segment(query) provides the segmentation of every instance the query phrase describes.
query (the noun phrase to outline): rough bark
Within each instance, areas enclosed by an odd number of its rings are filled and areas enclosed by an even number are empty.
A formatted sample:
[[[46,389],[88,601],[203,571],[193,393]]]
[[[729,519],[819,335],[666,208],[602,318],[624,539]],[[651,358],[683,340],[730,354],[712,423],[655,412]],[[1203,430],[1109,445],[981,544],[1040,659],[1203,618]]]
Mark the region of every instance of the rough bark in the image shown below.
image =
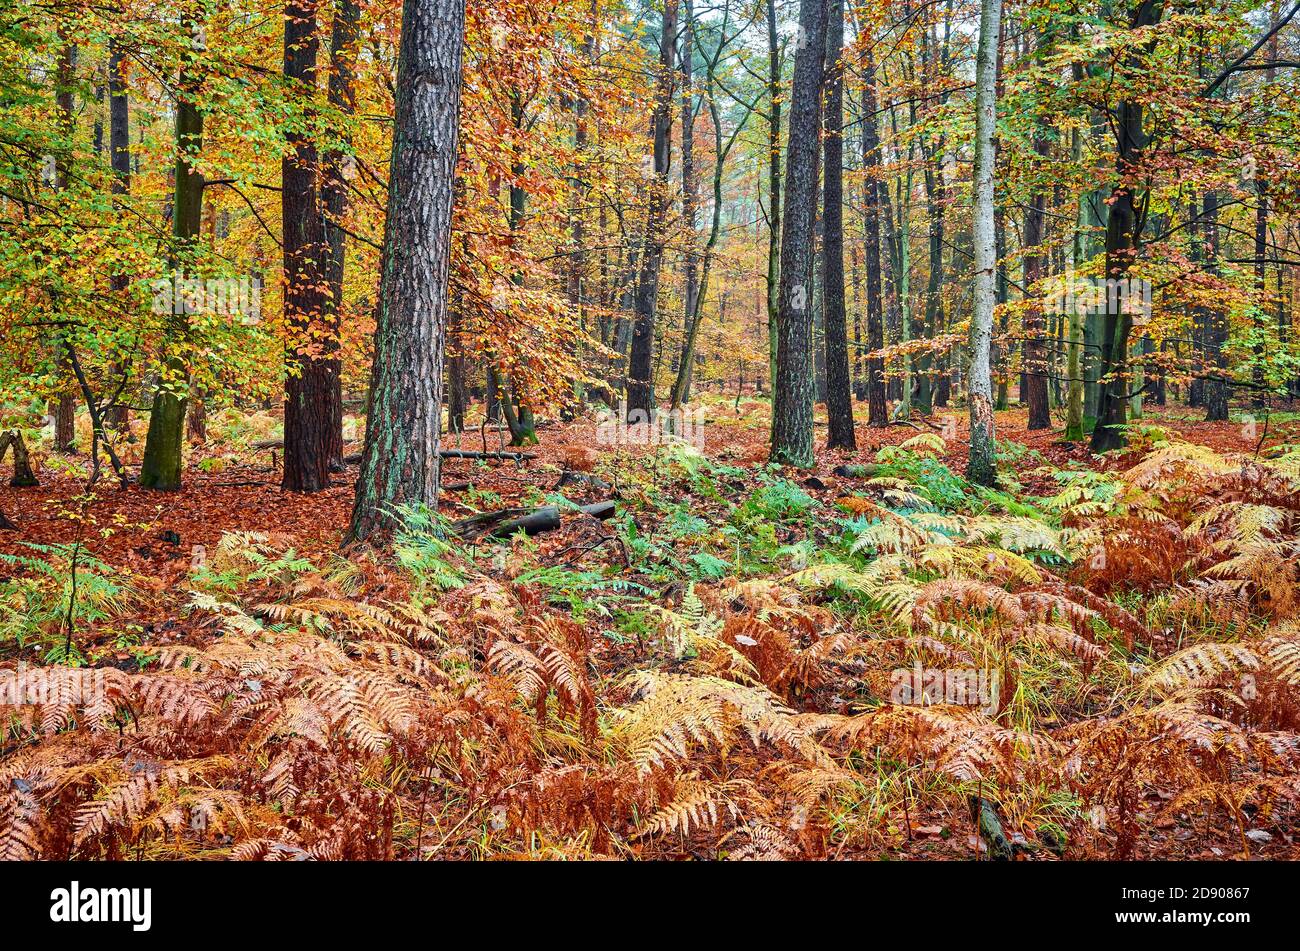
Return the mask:
[[[39,483],[31,468],[27,448],[21,432],[14,430],[0,433],[0,464],[2,464],[6,453],[12,449],[13,457],[13,475],[9,483],[12,488],[36,487]]]
[[[804,468],[813,465],[813,415],[812,338],[813,325],[812,292],[813,237],[817,203],[820,116],[826,34],[826,0],[801,0],[798,47],[795,56],[786,162],[778,306],[778,347],[772,423],[771,460]]]
[[[284,304],[286,326],[283,489],[313,494],[328,487],[332,451],[341,447],[332,445],[334,377],[328,357],[332,332],[326,316],[326,258],[328,254],[320,190],[318,151],[310,136],[294,129],[286,134],[287,151],[282,160],[282,193]],[[285,9],[283,73],[287,85],[307,114],[313,110],[320,39],[315,0],[289,0]]]
[[[411,504],[435,505],[438,480],[444,335],[447,305],[453,192],[457,154],[465,0],[408,0],[403,6],[385,242],[365,445],[349,539],[362,540],[389,525],[396,507]]]
[[[844,90],[842,54],[844,27],[844,8],[842,0],[828,0],[825,61],[827,83],[824,149],[822,273],[823,317],[825,336],[826,398],[828,425],[827,449],[856,449],[848,349],[844,278],[843,171]]]

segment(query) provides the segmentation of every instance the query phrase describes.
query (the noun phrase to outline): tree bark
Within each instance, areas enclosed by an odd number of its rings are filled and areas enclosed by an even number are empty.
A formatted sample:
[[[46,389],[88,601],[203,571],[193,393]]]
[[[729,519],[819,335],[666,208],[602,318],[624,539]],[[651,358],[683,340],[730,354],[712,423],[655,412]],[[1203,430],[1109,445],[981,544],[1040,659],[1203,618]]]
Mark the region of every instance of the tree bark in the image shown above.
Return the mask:
[[[139,482],[142,487],[164,491],[178,491],[182,483],[182,450],[189,372],[183,346],[190,329],[184,315],[173,312],[169,323],[164,368],[153,398]],[[193,264],[195,245],[201,226],[204,179],[196,164],[203,147],[203,116],[196,104],[197,82],[187,66],[197,53],[191,49],[182,65],[176,88],[175,119],[177,154],[174,177],[172,268],[183,273],[187,264]],[[189,26],[196,35],[199,31],[200,23],[190,18]]]
[[[385,243],[365,443],[349,540],[362,540],[391,525],[396,507],[413,504],[437,505],[444,336],[447,304],[454,178],[457,155],[465,0],[407,0],[403,7]]]
[[[827,449],[856,449],[847,336],[844,277],[843,176],[844,91],[842,54],[844,27],[844,0],[828,0],[825,63],[827,84],[824,153],[822,272],[828,426]]]
[[[129,103],[123,71],[125,55],[116,40],[110,39],[109,46],[108,81],[109,103],[109,140],[110,162],[113,175],[111,185],[112,195],[129,196],[131,187],[131,168],[129,118]],[[118,432],[126,432],[129,427],[129,411],[126,403],[116,403],[105,410],[105,427]],[[123,294],[129,286],[129,276],[115,273],[110,279],[110,288],[114,293]],[[111,376],[116,377],[122,374],[122,368],[114,364]]]
[[[1042,250],[1047,198],[1045,190],[1037,186],[1030,198],[1024,224],[1024,237],[1023,277],[1025,293],[1029,298],[1025,319],[1024,367],[1027,392],[1021,396],[1028,405],[1028,430],[1050,429],[1052,424],[1048,399],[1048,376],[1046,338],[1046,322],[1037,284],[1045,277],[1047,259]],[[1034,152],[1041,160],[1047,157],[1048,141],[1040,134],[1034,138]]]
[[[1229,386],[1227,382],[1229,375],[1226,347],[1228,339],[1228,314],[1220,307],[1210,307],[1206,314],[1206,344],[1214,369],[1213,377],[1206,380],[1203,392],[1207,421],[1226,421],[1229,417]],[[1215,191],[1207,190],[1203,202],[1202,225],[1204,229],[1202,252],[1207,273],[1218,275],[1218,197]]]
[[[976,127],[973,180],[974,198],[973,204],[974,306],[971,325],[968,382],[970,422],[970,447],[967,474],[972,482],[987,486],[996,485],[995,434],[991,372],[991,347],[996,290],[995,286],[997,258],[994,224],[994,172],[995,162],[997,45],[1001,15],[1001,0],[981,0],[981,10],[976,71]]]
[[[801,0],[798,45],[795,56],[785,174],[784,212],[782,226],[778,313],[778,349],[772,421],[771,460],[799,467],[809,467],[814,463],[813,424],[812,334],[814,316],[812,306],[813,235],[816,215],[819,153],[818,146],[826,35],[826,0]]]
[[[286,381],[285,385],[283,489],[311,494],[329,487],[331,452],[342,447],[332,445],[334,375],[329,364],[330,338],[334,336],[326,314],[328,245],[325,236],[316,145],[308,134],[293,129],[285,135],[288,148],[282,160],[282,198]],[[313,113],[320,39],[315,0],[289,0],[285,10],[283,72],[288,89],[298,100],[305,115]]]
[[[12,448],[13,456],[13,475],[9,483],[12,488],[36,487],[39,483],[31,468],[27,448],[20,431],[14,430],[0,433],[0,464],[7,453]]]
[[[672,121],[674,57],[678,0],[666,0],[662,18],[657,101],[653,121],[653,151],[654,173],[650,186],[644,243],[635,295],[635,320],[632,337],[627,386],[628,422],[646,421],[655,408],[654,379],[654,348],[659,280],[665,244],[664,221],[667,212],[671,150],[670,134]]]
[[[1115,126],[1116,142],[1116,169],[1120,180],[1112,191],[1106,238],[1106,275],[1109,282],[1125,280],[1139,252],[1142,226],[1133,179],[1145,142],[1143,102],[1137,99],[1127,99],[1119,104]],[[1107,309],[1101,327],[1101,382],[1098,420],[1091,441],[1092,450],[1098,453],[1120,448],[1126,443],[1123,433],[1129,404],[1128,342],[1132,327],[1132,314],[1119,304],[1121,295],[1107,292]],[[1163,8],[1160,0],[1140,0],[1131,21],[1132,30],[1142,29],[1159,22]],[[1144,52],[1137,48],[1126,53],[1127,65],[1135,68]]]
[[[779,314],[780,232],[782,201],[782,181],[780,135],[782,108],[781,79],[781,53],[779,43],[775,0],[767,0],[766,14],[768,34],[768,90],[769,114],[768,137],[768,169],[769,191],[768,228],[769,234],[766,277],[769,356],[769,378],[774,391],[777,372],[777,362]]]
[[[327,456],[330,470],[337,472],[343,469],[342,414],[343,410],[340,348],[346,254],[346,238],[343,222],[347,214],[349,189],[346,170],[352,160],[344,150],[351,145],[350,132],[346,127],[341,135],[344,148],[328,150],[323,157],[320,187],[324,210],[325,258],[324,267],[326,290],[322,306],[322,323],[326,333],[321,360],[329,384],[327,394],[329,419]],[[327,93],[329,106],[349,117],[355,112],[355,67],[357,54],[360,7],[357,0],[337,0],[331,31],[330,58],[331,67]]]
[[[867,361],[867,385],[868,423],[875,428],[889,425],[883,358],[874,355],[884,348],[882,294],[881,225],[881,201],[884,185],[880,178],[881,159],[877,115],[876,69],[873,55],[868,49],[863,78],[863,124],[862,139],[863,161],[866,172],[864,179],[864,244],[866,280],[867,347],[872,354]]]

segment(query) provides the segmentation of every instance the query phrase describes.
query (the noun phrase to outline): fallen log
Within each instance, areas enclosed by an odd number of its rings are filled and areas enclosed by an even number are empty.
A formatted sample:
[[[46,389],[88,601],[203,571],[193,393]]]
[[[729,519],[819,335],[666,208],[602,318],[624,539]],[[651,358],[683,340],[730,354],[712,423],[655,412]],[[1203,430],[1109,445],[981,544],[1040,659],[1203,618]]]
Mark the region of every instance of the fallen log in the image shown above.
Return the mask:
[[[833,474],[838,477],[845,478],[863,479],[872,478],[876,476],[879,470],[879,466],[871,465],[847,464],[838,466],[833,470]]]
[[[534,510],[511,508],[479,514],[453,523],[451,528],[456,535],[469,540],[485,537],[508,537],[522,530],[530,536],[559,528],[562,523],[560,509],[556,506],[545,506]],[[579,507],[579,512],[601,520],[612,517],[616,511],[616,505],[612,500]]]
[[[474,460],[507,459],[514,461],[534,460],[537,454],[527,452],[505,451],[477,451],[453,449],[439,450],[440,457],[446,459],[465,459]]]
[[[996,805],[989,800],[982,797],[970,796],[968,802],[972,817],[976,823],[979,837],[987,847],[989,856],[996,861],[1010,861],[1014,855],[1014,848],[1003,829]]]

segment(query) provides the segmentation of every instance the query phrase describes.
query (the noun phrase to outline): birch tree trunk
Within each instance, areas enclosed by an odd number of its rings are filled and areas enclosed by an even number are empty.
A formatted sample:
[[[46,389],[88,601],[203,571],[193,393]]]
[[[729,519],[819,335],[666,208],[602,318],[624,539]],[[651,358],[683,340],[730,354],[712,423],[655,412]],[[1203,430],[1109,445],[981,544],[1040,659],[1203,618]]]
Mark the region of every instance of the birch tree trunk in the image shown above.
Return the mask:
[[[996,113],[996,49],[1001,13],[1001,0],[982,0],[976,72],[976,128],[973,181],[973,252],[974,256],[973,311],[970,335],[968,386],[970,413],[970,448],[967,474],[971,481],[987,486],[995,485],[996,477],[991,369],[991,347],[995,301],[996,239],[994,224],[994,145]]]

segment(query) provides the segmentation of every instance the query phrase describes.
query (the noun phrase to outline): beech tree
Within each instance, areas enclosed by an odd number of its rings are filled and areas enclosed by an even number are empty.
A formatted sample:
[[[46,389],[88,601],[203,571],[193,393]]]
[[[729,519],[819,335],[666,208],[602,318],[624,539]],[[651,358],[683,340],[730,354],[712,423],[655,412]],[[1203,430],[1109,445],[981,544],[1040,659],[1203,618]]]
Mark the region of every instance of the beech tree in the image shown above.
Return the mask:
[[[203,46],[201,21],[192,18],[188,23],[192,39],[176,84],[175,133],[177,156],[175,164],[172,218],[172,268],[181,272],[194,265],[196,240],[200,234],[204,193],[204,177],[197,164],[203,145],[204,119],[195,98],[198,92],[198,77],[191,67]],[[179,490],[182,484],[182,446],[189,381],[186,340],[188,329],[182,302],[173,301],[165,347],[168,352],[153,400],[139,482],[143,487],[166,491]]]

